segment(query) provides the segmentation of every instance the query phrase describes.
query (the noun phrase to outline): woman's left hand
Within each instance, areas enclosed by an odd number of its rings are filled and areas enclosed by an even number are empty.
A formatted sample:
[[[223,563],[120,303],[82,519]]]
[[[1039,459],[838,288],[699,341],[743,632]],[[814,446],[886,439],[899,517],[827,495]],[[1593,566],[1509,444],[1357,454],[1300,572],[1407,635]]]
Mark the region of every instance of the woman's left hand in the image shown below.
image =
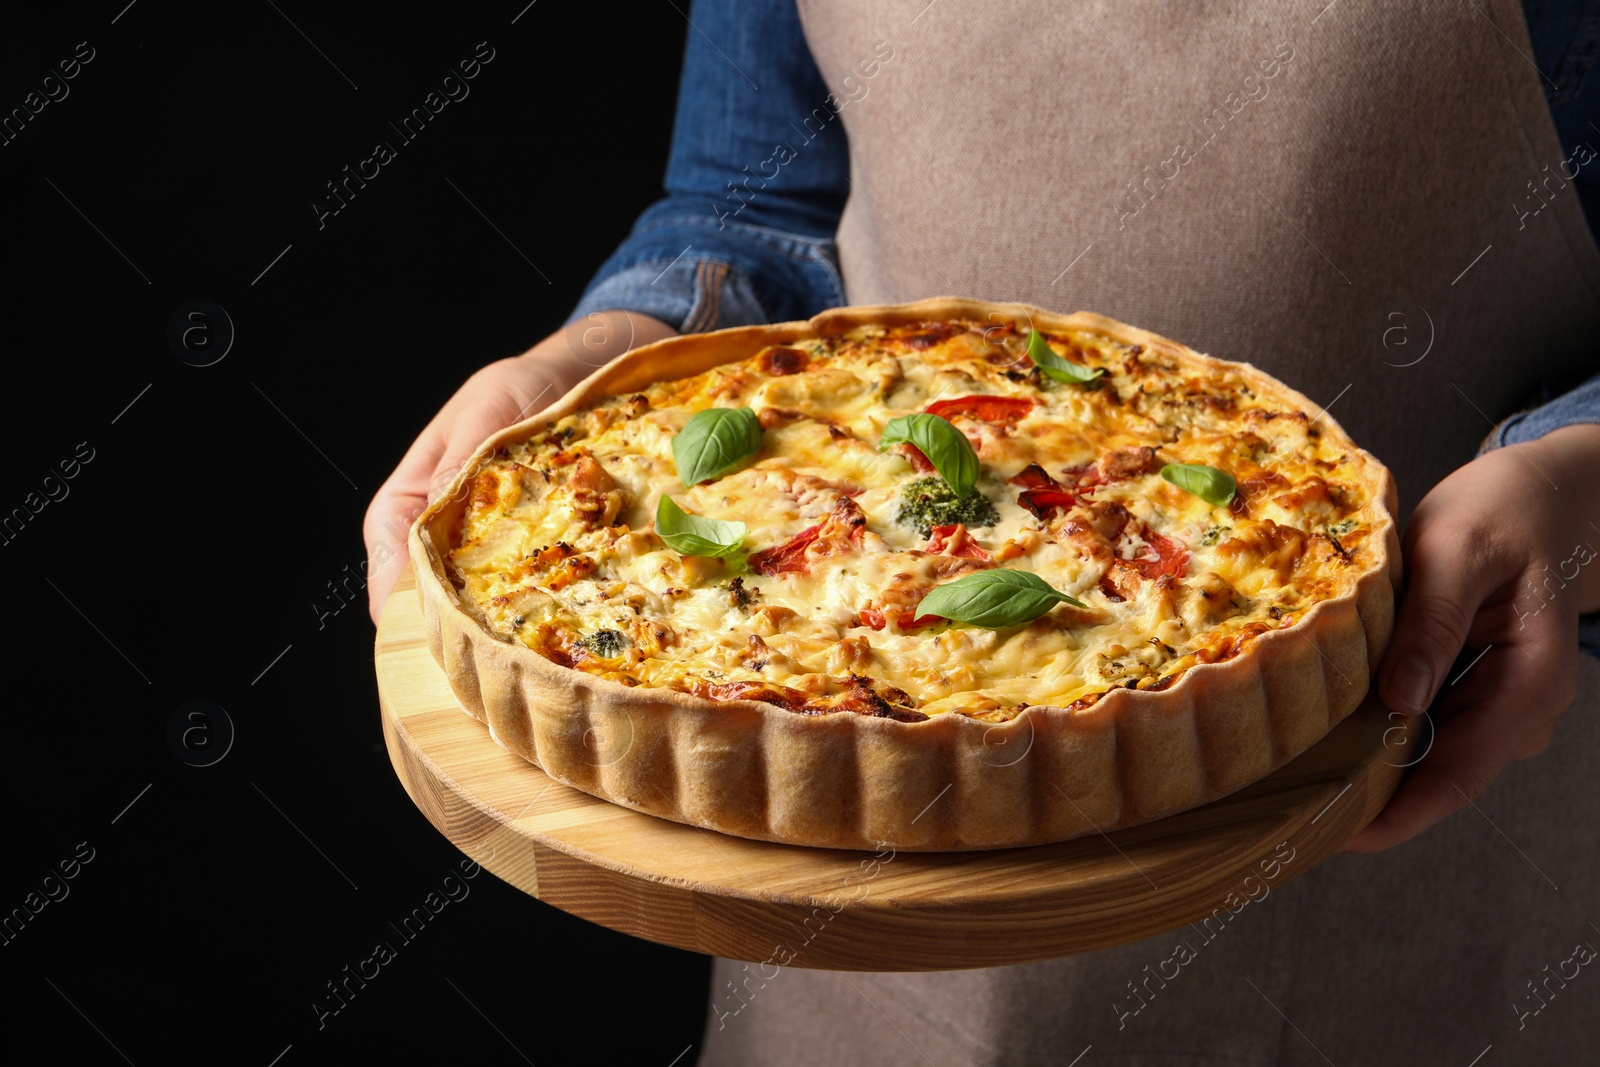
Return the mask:
[[[1497,448],[1454,472],[1425,496],[1412,515],[1403,544],[1408,584],[1377,682],[1377,693],[1391,711],[1406,715],[1425,714],[1439,695],[1433,744],[1377,818],[1344,847],[1349,852],[1377,852],[1412,838],[1483,794],[1511,760],[1538,756],[1550,742],[1556,720],[1574,702],[1577,681],[1579,613],[1600,607],[1600,567],[1592,566],[1600,540],[1600,424],[1567,426],[1530,443]],[[1450,677],[1452,666],[1463,651],[1482,654]]]

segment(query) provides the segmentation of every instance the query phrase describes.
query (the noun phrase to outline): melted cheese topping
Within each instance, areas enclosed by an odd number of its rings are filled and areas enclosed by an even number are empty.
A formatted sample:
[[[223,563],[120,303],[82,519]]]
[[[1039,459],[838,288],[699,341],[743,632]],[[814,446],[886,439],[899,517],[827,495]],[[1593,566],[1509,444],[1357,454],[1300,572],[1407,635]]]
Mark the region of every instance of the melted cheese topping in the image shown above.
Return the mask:
[[[1022,335],[984,323],[949,322],[821,336],[626,397],[608,397],[499,452],[478,471],[447,562],[453,580],[490,630],[570,667],[636,686],[665,687],[717,699],[758,699],[806,713],[846,710],[912,720],[951,711],[1000,722],[1032,704],[1084,708],[1115,687],[1166,688],[1191,666],[1235,656],[1258,634],[1291,626],[1318,601],[1350,592],[1381,544],[1382,513],[1344,435],[1319,429],[1257,373],[1208,364],[1202,369],[1091,333],[1048,335],[1057,354],[1106,373],[1089,387],[1042,378],[1026,355]],[[977,490],[994,506],[991,526],[918,528],[899,519],[906,487],[926,477],[905,449],[878,450],[888,420],[931,407],[970,437],[982,464]],[[916,603],[936,584],[993,565],[1031,571],[1088,607],[1060,606],[1031,623],[991,631],[917,616]],[[763,424],[762,448],[734,472],[688,489],[678,479],[670,443],[692,414],[711,406],[751,407]],[[691,514],[746,523],[748,560],[682,557],[654,534],[653,517],[664,492]],[[1165,462],[1205,464],[1234,474],[1239,492],[1230,507],[1215,507],[1158,476]],[[789,570],[772,562],[786,545]]]

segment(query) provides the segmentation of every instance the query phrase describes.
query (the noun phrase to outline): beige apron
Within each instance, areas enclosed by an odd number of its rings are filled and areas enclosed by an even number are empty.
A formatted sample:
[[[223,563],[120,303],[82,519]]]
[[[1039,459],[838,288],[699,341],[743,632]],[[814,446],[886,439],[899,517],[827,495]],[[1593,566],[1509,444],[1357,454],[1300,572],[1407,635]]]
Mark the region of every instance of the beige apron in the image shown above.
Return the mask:
[[[1570,184],[1516,0],[1411,3],[1347,0],[1262,4],[1134,0],[800,0],[807,38],[828,83],[838,91],[852,151],[852,192],[838,234],[850,302],[879,303],[950,294],[1103,312],[1225,358],[1248,360],[1314,398],[1397,473],[1405,514],[1548,374],[1595,362],[1600,260]],[[1340,856],[1278,890],[1209,943],[1190,933],[1186,962],[1175,966],[1178,933],[1083,957],[988,971],[847,975],[787,968],[746,1003],[727,991],[735,968],[717,965],[703,1064],[1053,1063],[1163,1064],[1448,1064],[1569,1063],[1600,1062],[1600,964],[1582,962],[1600,943],[1600,799],[1592,785],[1600,740],[1600,663],[1584,661],[1579,698],[1544,757],[1514,764],[1484,799],[1411,843],[1375,857]],[[857,70],[884,41],[894,59],[864,83]]]

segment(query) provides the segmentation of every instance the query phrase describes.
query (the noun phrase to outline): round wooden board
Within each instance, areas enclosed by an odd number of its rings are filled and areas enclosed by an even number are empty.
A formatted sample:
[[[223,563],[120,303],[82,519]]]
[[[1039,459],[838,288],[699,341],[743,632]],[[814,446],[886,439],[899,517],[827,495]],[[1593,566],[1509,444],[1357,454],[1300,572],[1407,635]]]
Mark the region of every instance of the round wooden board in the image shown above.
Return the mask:
[[[1379,706],[1365,704],[1308,752],[1254,785],[1206,806],[1136,828],[1033,848],[961,853],[862,852],[815,849],[738,838],[637,813],[560,784],[491,740],[487,727],[461,709],[429,651],[413,573],[408,567],[387,603],[378,628],[375,659],[385,736],[393,765],[412,800],[445,836],[484,867],[542,901],[614,930],[698,952],[755,962],[841,970],[905,971],[997,966],[1104,949],[1200,921],[1304,873],[1334,852],[1377,814],[1416,758],[1413,725],[1396,726]]]

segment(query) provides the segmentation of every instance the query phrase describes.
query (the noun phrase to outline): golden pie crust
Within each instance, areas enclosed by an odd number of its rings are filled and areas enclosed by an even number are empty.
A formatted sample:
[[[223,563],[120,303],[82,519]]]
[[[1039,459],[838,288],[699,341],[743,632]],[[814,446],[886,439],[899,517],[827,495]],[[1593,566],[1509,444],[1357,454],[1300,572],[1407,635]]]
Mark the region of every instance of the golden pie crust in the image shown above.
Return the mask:
[[[754,700],[713,700],[671,689],[630,686],[559,664],[486,628],[453,584],[446,564],[477,470],[498,452],[608,394],[623,394],[751,357],[764,348],[863,327],[955,320],[1031,323],[1049,333],[1083,331],[1155,352],[1199,372],[1227,368],[1302,413],[1320,408],[1250,365],[1213,359],[1157,335],[1093,314],[1058,315],[1024,305],[937,298],[904,305],[851,307],[826,311],[811,320],[682,336],[641,347],[596,372],[544,412],[491,436],[414,526],[409,541],[432,652],[466,711],[487,724],[494,740],[566,785],[644,813],[744,837],[820,847],[955,850],[1027,846],[1132,826],[1204,804],[1258,780],[1316,743],[1361,702],[1390,637],[1400,566],[1394,478],[1374,457],[1349,442],[1349,455],[1375,518],[1351,592],[1321,601],[1285,628],[1261,633],[1230,659],[1188,667],[1175,683],[1160,690],[1114,689],[1086,707],[1031,706],[999,724],[947,712],[917,723],[850,713],[806,715]],[[1326,413],[1320,413],[1320,434],[1350,441]]]

